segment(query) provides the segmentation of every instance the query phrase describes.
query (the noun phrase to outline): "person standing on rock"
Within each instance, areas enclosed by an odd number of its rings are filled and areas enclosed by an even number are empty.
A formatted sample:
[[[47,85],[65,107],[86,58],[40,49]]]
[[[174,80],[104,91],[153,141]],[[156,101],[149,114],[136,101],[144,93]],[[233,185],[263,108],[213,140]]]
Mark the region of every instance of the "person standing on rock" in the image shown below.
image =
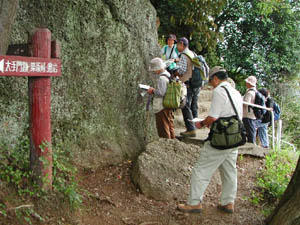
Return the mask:
[[[154,72],[157,76],[157,90],[152,87],[147,90],[148,94],[152,95],[154,96],[153,103],[153,109],[155,114],[156,120],[156,124],[158,135],[159,137],[164,138],[174,139],[175,137],[174,121],[173,110],[171,109],[165,109],[163,106],[163,97],[165,96],[167,88],[169,82],[170,74],[166,69],[166,65],[161,58],[155,58],[150,61],[150,66],[148,70]]]
[[[238,154],[238,150],[237,147],[224,150],[217,149],[211,146],[210,141],[206,141],[194,166],[191,177],[191,183],[189,196],[186,204],[178,204],[177,209],[183,212],[193,213],[197,213],[201,212],[202,208],[203,195],[207,187],[214,172],[219,168],[222,182],[222,190],[220,202],[218,209],[228,213],[234,213],[234,202],[236,197],[237,187],[237,175],[236,162]],[[240,119],[242,119],[242,108],[243,102],[241,94],[227,82],[228,75],[224,68],[218,66],[211,69],[209,75],[209,83],[214,87],[211,105],[208,115],[203,121],[194,123],[197,128],[210,127],[218,118],[225,117],[230,117],[236,115],[229,98],[223,86],[227,89],[232,99]]]
[[[180,59],[177,65],[178,69],[176,73],[177,76],[179,76],[181,81],[186,84],[187,90],[187,99],[185,107],[182,108],[182,112],[185,125],[186,129],[186,131],[180,133],[181,136],[188,137],[195,137],[196,135],[196,128],[194,124],[194,123],[190,121],[193,120],[192,103],[193,101],[196,105],[200,91],[200,87],[198,88],[194,88],[190,87],[189,82],[189,81],[192,76],[192,71],[193,67],[192,60],[186,55],[194,55],[194,53],[188,48],[189,44],[187,38],[183,37],[179,39],[177,44],[177,48],[180,53]]]

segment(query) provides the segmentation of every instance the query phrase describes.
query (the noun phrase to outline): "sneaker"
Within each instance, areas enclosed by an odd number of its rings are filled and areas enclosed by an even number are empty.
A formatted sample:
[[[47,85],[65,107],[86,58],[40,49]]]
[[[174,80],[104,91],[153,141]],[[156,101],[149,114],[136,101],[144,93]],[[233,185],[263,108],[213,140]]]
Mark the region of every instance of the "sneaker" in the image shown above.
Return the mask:
[[[177,209],[182,212],[187,213],[200,213],[202,209],[202,204],[200,203],[197,205],[192,205],[182,204],[178,204]]]
[[[223,206],[223,205],[220,204],[216,207],[222,211],[226,212],[227,213],[233,213],[234,211],[234,204],[233,203],[229,203],[229,204]]]
[[[181,132],[180,135],[184,137],[196,137],[196,130],[191,130],[193,131],[189,131]]]

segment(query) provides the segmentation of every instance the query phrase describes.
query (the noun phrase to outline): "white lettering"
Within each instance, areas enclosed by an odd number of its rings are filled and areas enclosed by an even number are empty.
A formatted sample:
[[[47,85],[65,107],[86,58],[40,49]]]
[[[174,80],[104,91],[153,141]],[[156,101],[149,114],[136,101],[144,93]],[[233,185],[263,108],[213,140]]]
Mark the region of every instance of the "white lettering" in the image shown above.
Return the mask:
[[[6,61],[5,65],[6,64],[5,72],[8,72],[12,70],[10,70],[11,62],[10,61]]]
[[[19,73],[17,72],[24,73],[57,73],[58,71],[58,65],[57,63],[47,62],[35,62],[17,61],[11,61],[3,59],[1,60],[0,61],[0,72],[4,73],[6,72],[10,72]]]
[[[35,62],[31,62],[30,65],[30,72],[37,72],[37,68],[35,67],[37,67]]]
[[[3,74],[4,72],[4,60],[3,58],[0,62],[0,70]]]
[[[47,68],[47,72],[52,73],[57,73],[57,69],[58,65],[56,64],[54,64],[50,62],[49,64],[48,62]]]
[[[19,68],[19,72],[23,72],[28,73],[29,69],[29,66],[27,62],[21,61],[17,61],[17,68]]]

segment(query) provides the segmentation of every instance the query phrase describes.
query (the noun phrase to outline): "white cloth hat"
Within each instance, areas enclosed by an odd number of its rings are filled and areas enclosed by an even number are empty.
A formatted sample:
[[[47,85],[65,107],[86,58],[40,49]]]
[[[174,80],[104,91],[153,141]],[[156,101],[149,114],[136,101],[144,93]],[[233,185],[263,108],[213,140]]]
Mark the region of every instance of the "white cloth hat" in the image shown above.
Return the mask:
[[[257,80],[255,76],[250,76],[246,79],[244,80],[252,86],[255,87],[256,86]]]
[[[155,58],[150,61],[149,71],[157,71],[163,69],[167,68],[166,67],[166,65],[161,58]]]

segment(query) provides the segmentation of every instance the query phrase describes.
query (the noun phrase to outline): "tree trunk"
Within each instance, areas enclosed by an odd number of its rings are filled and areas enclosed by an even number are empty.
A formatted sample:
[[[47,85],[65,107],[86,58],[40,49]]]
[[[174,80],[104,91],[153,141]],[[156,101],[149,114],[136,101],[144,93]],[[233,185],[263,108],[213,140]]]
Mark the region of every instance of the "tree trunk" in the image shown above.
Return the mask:
[[[1,54],[5,55],[9,44],[10,35],[12,26],[16,15],[18,6],[19,0],[0,0],[0,54]]]
[[[300,159],[299,157],[298,162],[298,163],[292,178],[283,196],[279,202],[275,209],[272,213],[266,220],[266,224],[269,225],[299,225],[300,223]]]

